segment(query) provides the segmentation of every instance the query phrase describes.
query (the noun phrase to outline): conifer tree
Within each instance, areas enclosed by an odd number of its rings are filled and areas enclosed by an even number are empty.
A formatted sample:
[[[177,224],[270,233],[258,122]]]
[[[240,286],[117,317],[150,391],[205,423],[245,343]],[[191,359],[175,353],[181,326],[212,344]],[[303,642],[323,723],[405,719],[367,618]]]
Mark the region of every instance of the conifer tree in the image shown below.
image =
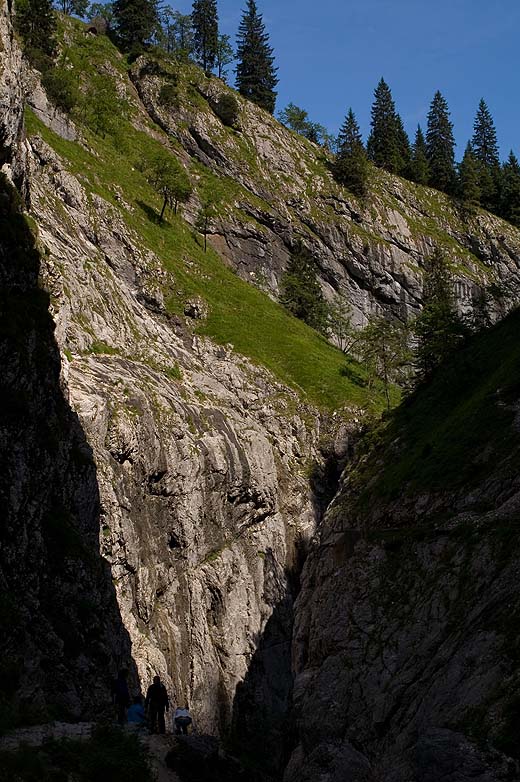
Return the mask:
[[[227,72],[226,69],[234,60],[234,51],[231,43],[231,39],[229,35],[219,35],[217,44],[216,61],[217,74],[220,79],[226,81]]]
[[[209,73],[215,66],[218,48],[218,14],[216,0],[194,0],[192,8],[192,19],[194,38],[194,50],[199,63],[206,73]]]
[[[52,58],[56,51],[56,42],[55,38],[57,27],[56,17],[53,9],[51,0],[18,0],[16,7],[16,26],[24,42],[24,48],[30,60],[39,67],[41,56]]]
[[[396,114],[396,121],[397,135],[398,149],[401,160],[400,164],[400,168],[397,173],[404,177],[409,178],[411,173],[411,150],[410,141],[406,132],[401,118],[399,114]]]
[[[430,106],[426,136],[427,156],[430,169],[430,184],[434,187],[449,193],[453,192],[456,180],[455,171],[453,126],[449,118],[449,110],[445,98],[437,90]]]
[[[415,365],[417,378],[421,380],[428,378],[439,365],[460,345],[467,332],[462,321],[457,312],[453,292],[453,279],[442,252],[437,248],[426,262],[425,268],[423,292],[423,310],[417,318],[414,328],[417,339],[415,354]]]
[[[474,130],[471,145],[475,159],[479,161],[489,168],[493,168],[499,165],[499,157],[496,132],[493,120],[485,101],[481,98],[474,122]]]
[[[480,180],[480,168],[475,156],[470,142],[468,142],[462,161],[458,166],[458,187],[457,192],[460,198],[468,205],[479,205],[481,197]]]
[[[481,193],[480,184],[480,169],[472,148],[471,144],[468,142],[463,159],[459,166],[459,194],[463,201],[470,205],[476,205],[480,204]]]
[[[237,37],[237,52],[236,85],[239,93],[273,114],[277,95],[275,88],[278,81],[274,64],[273,50],[270,45],[261,14],[259,14],[255,0],[247,0],[247,6],[243,13]]]
[[[500,196],[500,213],[504,218],[520,229],[520,163],[511,149],[508,159],[502,166]]]
[[[474,122],[474,132],[471,143],[474,156],[480,170],[479,183],[481,194],[481,201],[483,206],[488,209],[494,210],[498,209],[500,166],[496,132],[493,120],[485,101],[481,98]]]
[[[137,54],[150,40],[153,34],[159,26],[156,0],[115,0],[113,5],[114,21],[114,27],[119,44],[123,50]]]
[[[412,181],[422,185],[428,184],[429,178],[429,166],[427,156],[426,142],[420,125],[418,125],[414,142],[411,154],[411,171],[410,173]]]
[[[320,284],[317,278],[316,264],[312,254],[299,242],[295,247],[281,281],[281,292],[280,301],[294,316],[304,321],[310,326],[325,334],[327,327],[327,310]]]
[[[398,117],[390,89],[382,77],[374,93],[374,101],[371,111],[371,132],[367,144],[367,151],[369,159],[377,166],[385,169],[391,173],[402,173],[404,166],[403,151],[404,143],[402,122]]]
[[[357,195],[362,196],[366,194],[368,175],[368,162],[363,144],[359,127],[352,109],[350,108],[340,131],[337,142],[338,151],[333,166],[333,173],[336,180]]]

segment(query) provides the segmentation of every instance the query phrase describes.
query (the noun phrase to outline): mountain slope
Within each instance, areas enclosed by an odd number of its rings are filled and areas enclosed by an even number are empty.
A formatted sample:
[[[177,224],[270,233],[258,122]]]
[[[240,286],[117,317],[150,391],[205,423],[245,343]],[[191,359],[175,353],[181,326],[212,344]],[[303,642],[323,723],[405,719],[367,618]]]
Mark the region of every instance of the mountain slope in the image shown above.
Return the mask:
[[[520,319],[518,310],[490,331],[479,336],[409,400],[366,446],[366,452],[344,472],[342,488],[330,507],[304,571],[302,592],[297,604],[294,655],[296,669],[295,708],[300,729],[300,744],[286,772],[286,780],[311,779],[325,761],[331,781],[378,779],[425,782],[474,779],[485,780],[518,779],[520,757],[516,732],[520,703],[518,566],[520,497],[518,475],[519,350],[517,337]]]

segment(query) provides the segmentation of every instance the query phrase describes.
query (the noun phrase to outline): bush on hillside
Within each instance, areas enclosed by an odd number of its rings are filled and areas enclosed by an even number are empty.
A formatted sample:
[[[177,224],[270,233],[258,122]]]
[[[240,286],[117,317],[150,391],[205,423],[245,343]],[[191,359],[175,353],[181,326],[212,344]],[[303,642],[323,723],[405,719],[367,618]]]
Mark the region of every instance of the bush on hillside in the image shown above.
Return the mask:
[[[44,72],[42,76],[42,84],[49,99],[56,107],[69,114],[79,101],[79,91],[77,82],[72,72],[62,68],[53,68]]]
[[[224,125],[231,127],[236,127],[238,120],[240,108],[238,102],[234,96],[226,92],[219,100],[215,107],[215,111],[218,117],[220,118]]]
[[[179,103],[179,96],[176,84],[172,83],[165,83],[160,89],[158,97],[159,104],[166,108],[171,109],[178,107]]]

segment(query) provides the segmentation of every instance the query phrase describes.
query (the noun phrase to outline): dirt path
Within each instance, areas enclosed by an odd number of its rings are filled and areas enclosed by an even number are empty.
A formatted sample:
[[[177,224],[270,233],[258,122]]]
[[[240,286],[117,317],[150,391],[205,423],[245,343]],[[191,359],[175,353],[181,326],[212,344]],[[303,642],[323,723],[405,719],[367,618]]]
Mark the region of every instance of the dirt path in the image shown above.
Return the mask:
[[[0,751],[14,751],[23,745],[37,747],[50,740],[59,740],[65,738],[77,740],[88,740],[96,723],[88,722],[75,724],[60,722],[54,722],[47,724],[17,729],[5,735],[0,737]],[[151,735],[143,731],[138,731],[139,738],[149,751],[151,764],[157,782],[180,782],[179,777],[167,768],[165,761],[166,755],[172,745],[173,735]],[[128,728],[128,732],[134,732],[133,728]]]

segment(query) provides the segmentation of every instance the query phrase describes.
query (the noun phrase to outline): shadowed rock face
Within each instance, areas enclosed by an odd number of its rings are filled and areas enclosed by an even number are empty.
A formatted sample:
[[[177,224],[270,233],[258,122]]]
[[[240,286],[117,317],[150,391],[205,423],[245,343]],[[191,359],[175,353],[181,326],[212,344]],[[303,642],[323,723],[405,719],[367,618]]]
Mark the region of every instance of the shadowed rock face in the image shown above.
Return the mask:
[[[110,681],[118,666],[131,664],[129,637],[122,624],[108,563],[100,557],[98,544],[100,505],[95,461],[77,416],[71,409],[60,381],[60,355],[54,336],[54,323],[49,312],[49,296],[38,285],[40,259],[31,233],[19,208],[19,196],[0,172],[0,358],[2,369],[0,381],[0,460],[3,468],[0,480],[0,620],[2,628],[0,675],[1,728],[24,722],[41,721],[54,716],[74,718],[97,713],[110,700]],[[135,674],[130,681],[137,687]]]
[[[516,346],[520,313],[516,313],[466,348],[400,411],[378,446],[346,468],[341,489],[330,506],[304,567],[295,613],[293,648],[294,687],[293,710],[297,728],[297,746],[285,771],[285,782],[314,779],[321,774],[330,782],[359,782],[366,780],[405,782],[518,780],[520,773],[518,727],[520,698],[518,564],[519,560],[518,395]],[[458,440],[472,426],[467,450],[461,450]],[[465,381],[457,383],[456,376],[465,365]],[[422,447],[421,430],[430,447]],[[498,381],[495,372],[507,367]]]

